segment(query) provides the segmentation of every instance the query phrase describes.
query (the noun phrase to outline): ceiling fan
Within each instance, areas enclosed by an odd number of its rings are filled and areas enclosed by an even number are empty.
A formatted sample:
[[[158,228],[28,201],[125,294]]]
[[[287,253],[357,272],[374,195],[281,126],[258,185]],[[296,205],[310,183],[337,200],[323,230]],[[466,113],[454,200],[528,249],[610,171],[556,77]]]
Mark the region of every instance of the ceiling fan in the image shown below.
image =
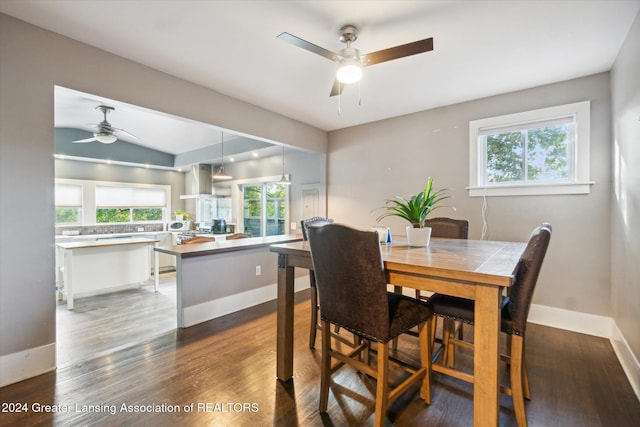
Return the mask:
[[[103,112],[103,120],[99,123],[88,124],[97,130],[93,133],[94,137],[80,140],[72,141],[74,143],[86,143],[96,141],[106,144],[110,144],[114,142],[118,139],[120,133],[135,139],[139,139],[138,137],[122,129],[112,127],[110,123],[107,120],[107,114],[115,110],[114,107],[104,105],[100,105],[95,108]]]
[[[336,62],[339,67],[336,74],[336,78],[329,96],[335,96],[343,92],[344,85],[354,83],[360,80],[362,76],[362,68],[379,63],[401,58],[433,50],[433,38],[429,38],[361,55],[358,49],[351,47],[351,43],[356,42],[358,29],[353,25],[348,24],[339,29],[340,41],[348,45],[338,53],[330,51],[286,32],[281,33],[277,38]]]

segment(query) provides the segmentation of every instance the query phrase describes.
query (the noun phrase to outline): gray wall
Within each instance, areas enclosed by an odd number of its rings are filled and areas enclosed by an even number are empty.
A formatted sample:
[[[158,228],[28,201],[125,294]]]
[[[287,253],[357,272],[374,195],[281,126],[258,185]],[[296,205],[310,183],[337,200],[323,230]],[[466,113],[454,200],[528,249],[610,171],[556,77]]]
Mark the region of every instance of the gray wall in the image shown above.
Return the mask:
[[[32,349],[36,350],[55,342],[54,257],[54,232],[53,217],[54,195],[54,86],[58,85],[178,116],[235,130],[239,132],[319,152],[327,152],[327,135],[323,131],[274,113],[182,80],[28,24],[0,13],[0,166],[0,353],[0,357]]]
[[[320,199],[321,210],[326,210],[326,154],[285,148],[285,174],[289,175],[292,182],[289,190],[290,200],[290,221],[299,224],[302,217],[302,206],[301,193],[303,186],[311,184],[320,184]],[[282,158],[280,154],[266,158],[226,164],[225,169],[237,180],[265,176],[280,176],[282,172]]]
[[[617,58],[611,74],[613,129],[614,137],[611,146],[613,153],[613,185],[611,203],[611,254],[612,272],[611,311],[615,322],[637,359],[640,359],[640,303],[640,185],[640,106],[640,15],[638,15],[622,49]]]
[[[331,132],[328,159],[328,214],[337,220],[364,227],[374,225],[376,216],[372,209],[382,205],[384,200],[399,195],[407,196],[422,189],[428,176],[433,177],[437,188],[450,188],[455,198],[449,202],[458,210],[438,210],[437,215],[470,219],[470,238],[480,238],[482,226],[482,198],[467,196],[469,136],[468,123],[472,120],[591,99],[591,179],[595,182],[589,195],[487,197],[489,240],[525,241],[534,227],[544,221],[552,222],[554,228],[552,240],[535,295],[534,303],[552,307],[605,316],[610,316],[610,272],[609,247],[610,158],[611,140],[609,73],[603,73],[583,78],[459,104]],[[393,234],[404,234],[405,222],[394,218],[382,221],[392,227]]]

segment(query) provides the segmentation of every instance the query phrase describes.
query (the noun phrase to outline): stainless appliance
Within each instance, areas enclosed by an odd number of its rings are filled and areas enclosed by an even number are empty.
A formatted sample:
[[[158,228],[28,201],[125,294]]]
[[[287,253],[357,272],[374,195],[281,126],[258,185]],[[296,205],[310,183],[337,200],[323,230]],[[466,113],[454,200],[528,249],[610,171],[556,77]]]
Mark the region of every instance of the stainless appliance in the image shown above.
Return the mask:
[[[227,228],[225,219],[218,218],[211,221],[212,225],[212,230],[213,234],[223,234],[227,233]]]
[[[182,220],[178,221],[169,221],[167,228],[167,231],[176,232],[183,232],[188,231],[190,230],[191,222],[187,220]]]
[[[213,236],[213,223],[209,221],[195,222],[195,230],[188,230],[183,232],[176,235],[176,244],[180,245],[185,240],[198,236]]]

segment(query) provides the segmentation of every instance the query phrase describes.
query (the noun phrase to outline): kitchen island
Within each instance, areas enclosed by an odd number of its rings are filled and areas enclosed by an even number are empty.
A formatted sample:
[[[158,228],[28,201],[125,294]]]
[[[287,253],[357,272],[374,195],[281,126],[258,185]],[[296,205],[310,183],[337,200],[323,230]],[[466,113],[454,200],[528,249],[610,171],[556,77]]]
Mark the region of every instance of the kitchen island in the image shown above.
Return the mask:
[[[150,276],[151,248],[160,241],[156,239],[123,237],[89,241],[59,242],[56,246],[58,253],[59,265],[57,272],[58,293],[60,297],[66,296],[68,310],[74,309],[74,297],[93,295],[130,288],[148,280]],[[158,254],[154,252],[154,287],[157,292],[159,282],[158,267]]]
[[[298,241],[302,240],[301,235],[281,235],[279,236],[258,237],[184,245],[162,246],[154,247],[157,252],[176,256],[177,324],[179,328],[187,327],[277,298],[277,255],[269,251],[271,245]],[[296,284],[296,289],[302,289],[309,286],[309,281],[304,279],[308,275],[302,270]]]

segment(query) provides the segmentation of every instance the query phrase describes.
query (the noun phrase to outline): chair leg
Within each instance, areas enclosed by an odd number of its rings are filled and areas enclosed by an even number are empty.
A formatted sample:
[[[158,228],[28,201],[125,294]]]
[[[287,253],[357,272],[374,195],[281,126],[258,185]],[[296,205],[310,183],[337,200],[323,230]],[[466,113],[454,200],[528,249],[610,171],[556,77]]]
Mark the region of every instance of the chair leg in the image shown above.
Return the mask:
[[[524,337],[515,335],[512,338],[511,356],[510,377],[514,410],[518,426],[523,427],[527,427],[527,421],[524,403],[524,393],[523,389],[524,377],[523,369],[524,355]]]
[[[531,395],[527,368],[526,357],[523,349],[523,361],[522,365],[523,377],[523,394],[525,399],[529,400],[531,399]]]
[[[315,346],[316,336],[318,321],[318,300],[317,289],[315,285],[315,279],[313,271],[310,271],[311,287],[311,296],[310,294],[311,302],[311,316],[310,329],[309,344],[309,348],[313,349]]]
[[[322,325],[321,334],[322,338],[321,376],[320,397],[319,408],[320,412],[326,412],[328,407],[328,398],[331,373],[331,357],[330,355],[331,347],[330,324],[323,320]]]
[[[432,346],[433,340],[432,332],[433,330],[431,323],[436,318],[432,318],[426,325],[424,324],[419,325],[419,338],[422,367],[426,370],[424,379],[423,379],[420,392],[420,395],[427,405],[431,403],[431,374],[432,368],[431,368],[433,348]]]
[[[386,413],[388,404],[389,392],[388,378],[389,364],[389,343],[378,343],[378,366],[377,385],[374,420],[374,426],[381,427],[385,424]]]
[[[448,319],[444,318],[443,321],[443,339],[442,337],[443,353],[442,364],[450,368],[453,368],[455,364],[455,347],[453,341],[455,338],[455,321]]]

